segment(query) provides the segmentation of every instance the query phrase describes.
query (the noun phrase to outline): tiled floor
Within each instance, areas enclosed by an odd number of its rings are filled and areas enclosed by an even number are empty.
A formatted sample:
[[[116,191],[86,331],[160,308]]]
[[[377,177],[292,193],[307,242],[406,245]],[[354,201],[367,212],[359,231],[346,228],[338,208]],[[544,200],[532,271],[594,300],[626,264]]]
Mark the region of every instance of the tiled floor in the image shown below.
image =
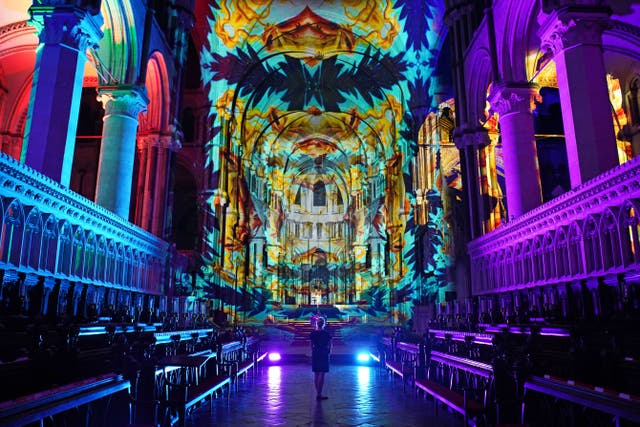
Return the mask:
[[[308,364],[288,364],[281,366],[264,366],[253,379],[250,374],[246,380],[241,380],[238,392],[232,392],[230,400],[219,397],[214,400],[211,413],[208,403],[194,411],[188,419],[186,425],[191,427],[222,426],[250,427],[255,426],[425,426],[447,427],[462,426],[462,418],[449,413],[443,407],[435,417],[432,401],[414,396],[408,387],[405,393],[399,380],[393,383],[389,374],[372,366],[332,365],[328,374],[324,392],[330,399],[317,402],[313,385],[313,375]]]

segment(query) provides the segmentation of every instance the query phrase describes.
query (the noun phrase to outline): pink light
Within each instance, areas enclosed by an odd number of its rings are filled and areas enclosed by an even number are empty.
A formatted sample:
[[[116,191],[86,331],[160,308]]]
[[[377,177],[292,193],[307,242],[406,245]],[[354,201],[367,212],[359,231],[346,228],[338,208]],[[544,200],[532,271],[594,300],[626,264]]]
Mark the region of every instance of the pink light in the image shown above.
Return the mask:
[[[281,355],[278,353],[269,353],[268,356],[269,361],[274,362],[280,361],[281,359]]]

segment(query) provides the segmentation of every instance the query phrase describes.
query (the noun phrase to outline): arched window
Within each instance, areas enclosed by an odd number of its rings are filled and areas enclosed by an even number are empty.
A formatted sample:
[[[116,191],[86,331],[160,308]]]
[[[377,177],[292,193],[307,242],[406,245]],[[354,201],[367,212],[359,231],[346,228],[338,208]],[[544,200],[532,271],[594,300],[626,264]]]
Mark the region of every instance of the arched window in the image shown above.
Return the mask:
[[[301,187],[299,187],[295,197],[294,204],[299,205],[301,205]]]
[[[319,181],[314,185],[313,196],[313,206],[325,206],[326,204],[326,191],[324,183],[320,181]]]

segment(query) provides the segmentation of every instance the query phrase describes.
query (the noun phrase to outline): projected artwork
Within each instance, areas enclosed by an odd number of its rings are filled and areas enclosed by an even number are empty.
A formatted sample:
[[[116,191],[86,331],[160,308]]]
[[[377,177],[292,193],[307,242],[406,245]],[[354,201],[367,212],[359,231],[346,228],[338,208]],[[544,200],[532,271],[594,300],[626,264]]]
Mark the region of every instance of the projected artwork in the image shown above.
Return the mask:
[[[440,194],[444,187],[455,189],[459,167],[454,160],[431,190],[428,220],[415,222],[416,176],[431,172],[411,169],[418,150],[418,136],[428,114],[439,114],[439,107],[433,97],[436,87],[432,74],[435,69],[434,53],[441,49],[445,32],[441,20],[443,4],[436,1],[252,1],[226,0],[212,3],[207,47],[201,54],[203,78],[211,101],[212,138],[207,147],[212,186],[206,205],[210,208],[203,269],[198,286],[200,292],[239,321],[261,321],[294,314],[293,306],[320,304],[333,305],[355,317],[367,315],[370,321],[401,322],[410,317],[412,304],[418,299],[436,297],[439,288],[449,285],[445,272],[451,259],[446,247],[450,232]]]

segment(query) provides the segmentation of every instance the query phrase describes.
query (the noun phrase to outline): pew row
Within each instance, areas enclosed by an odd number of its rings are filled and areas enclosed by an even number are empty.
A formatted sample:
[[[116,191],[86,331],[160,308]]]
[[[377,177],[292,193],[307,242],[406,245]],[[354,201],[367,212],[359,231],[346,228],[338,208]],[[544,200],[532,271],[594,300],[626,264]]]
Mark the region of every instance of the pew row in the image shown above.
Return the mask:
[[[623,425],[622,419],[640,425],[640,397],[570,380],[548,375],[543,377],[532,376],[524,384],[524,397],[522,405],[522,419],[524,423],[528,399],[535,393],[550,397],[555,400],[562,400],[576,405],[583,410],[587,409],[607,414],[613,419],[612,425],[618,426]]]
[[[12,400],[0,403],[0,425],[9,427],[25,425],[38,422],[43,422],[67,411],[75,411],[79,408],[86,407],[102,400],[108,400],[103,404],[108,408],[110,399],[121,392],[129,393],[131,381],[124,379],[120,374],[111,373],[87,379]],[[105,425],[109,425],[105,419]]]
[[[191,411],[201,405],[205,400],[209,399],[211,410],[213,406],[213,400],[218,393],[223,394],[226,387],[226,397],[230,396],[232,380],[231,369],[223,363],[221,357],[216,353],[211,352],[192,355],[183,355],[173,356],[172,360],[168,360],[164,363],[165,367],[162,378],[164,390],[163,405],[170,413],[175,414],[169,424],[184,425],[186,418]]]
[[[434,406],[437,413],[439,401],[463,416],[465,426],[471,424],[476,425],[480,419],[485,426],[486,424],[489,403],[489,397],[493,380],[493,370],[491,365],[460,357],[432,350],[425,378],[415,378],[414,383],[417,394],[421,391],[426,395],[430,395],[434,401]]]
[[[419,353],[419,346],[415,344],[401,342],[397,342],[392,348],[392,353],[385,360],[385,367],[391,372],[395,380],[395,376],[400,377],[403,383],[403,390],[406,390],[406,384],[411,383],[414,379],[414,373]]]

